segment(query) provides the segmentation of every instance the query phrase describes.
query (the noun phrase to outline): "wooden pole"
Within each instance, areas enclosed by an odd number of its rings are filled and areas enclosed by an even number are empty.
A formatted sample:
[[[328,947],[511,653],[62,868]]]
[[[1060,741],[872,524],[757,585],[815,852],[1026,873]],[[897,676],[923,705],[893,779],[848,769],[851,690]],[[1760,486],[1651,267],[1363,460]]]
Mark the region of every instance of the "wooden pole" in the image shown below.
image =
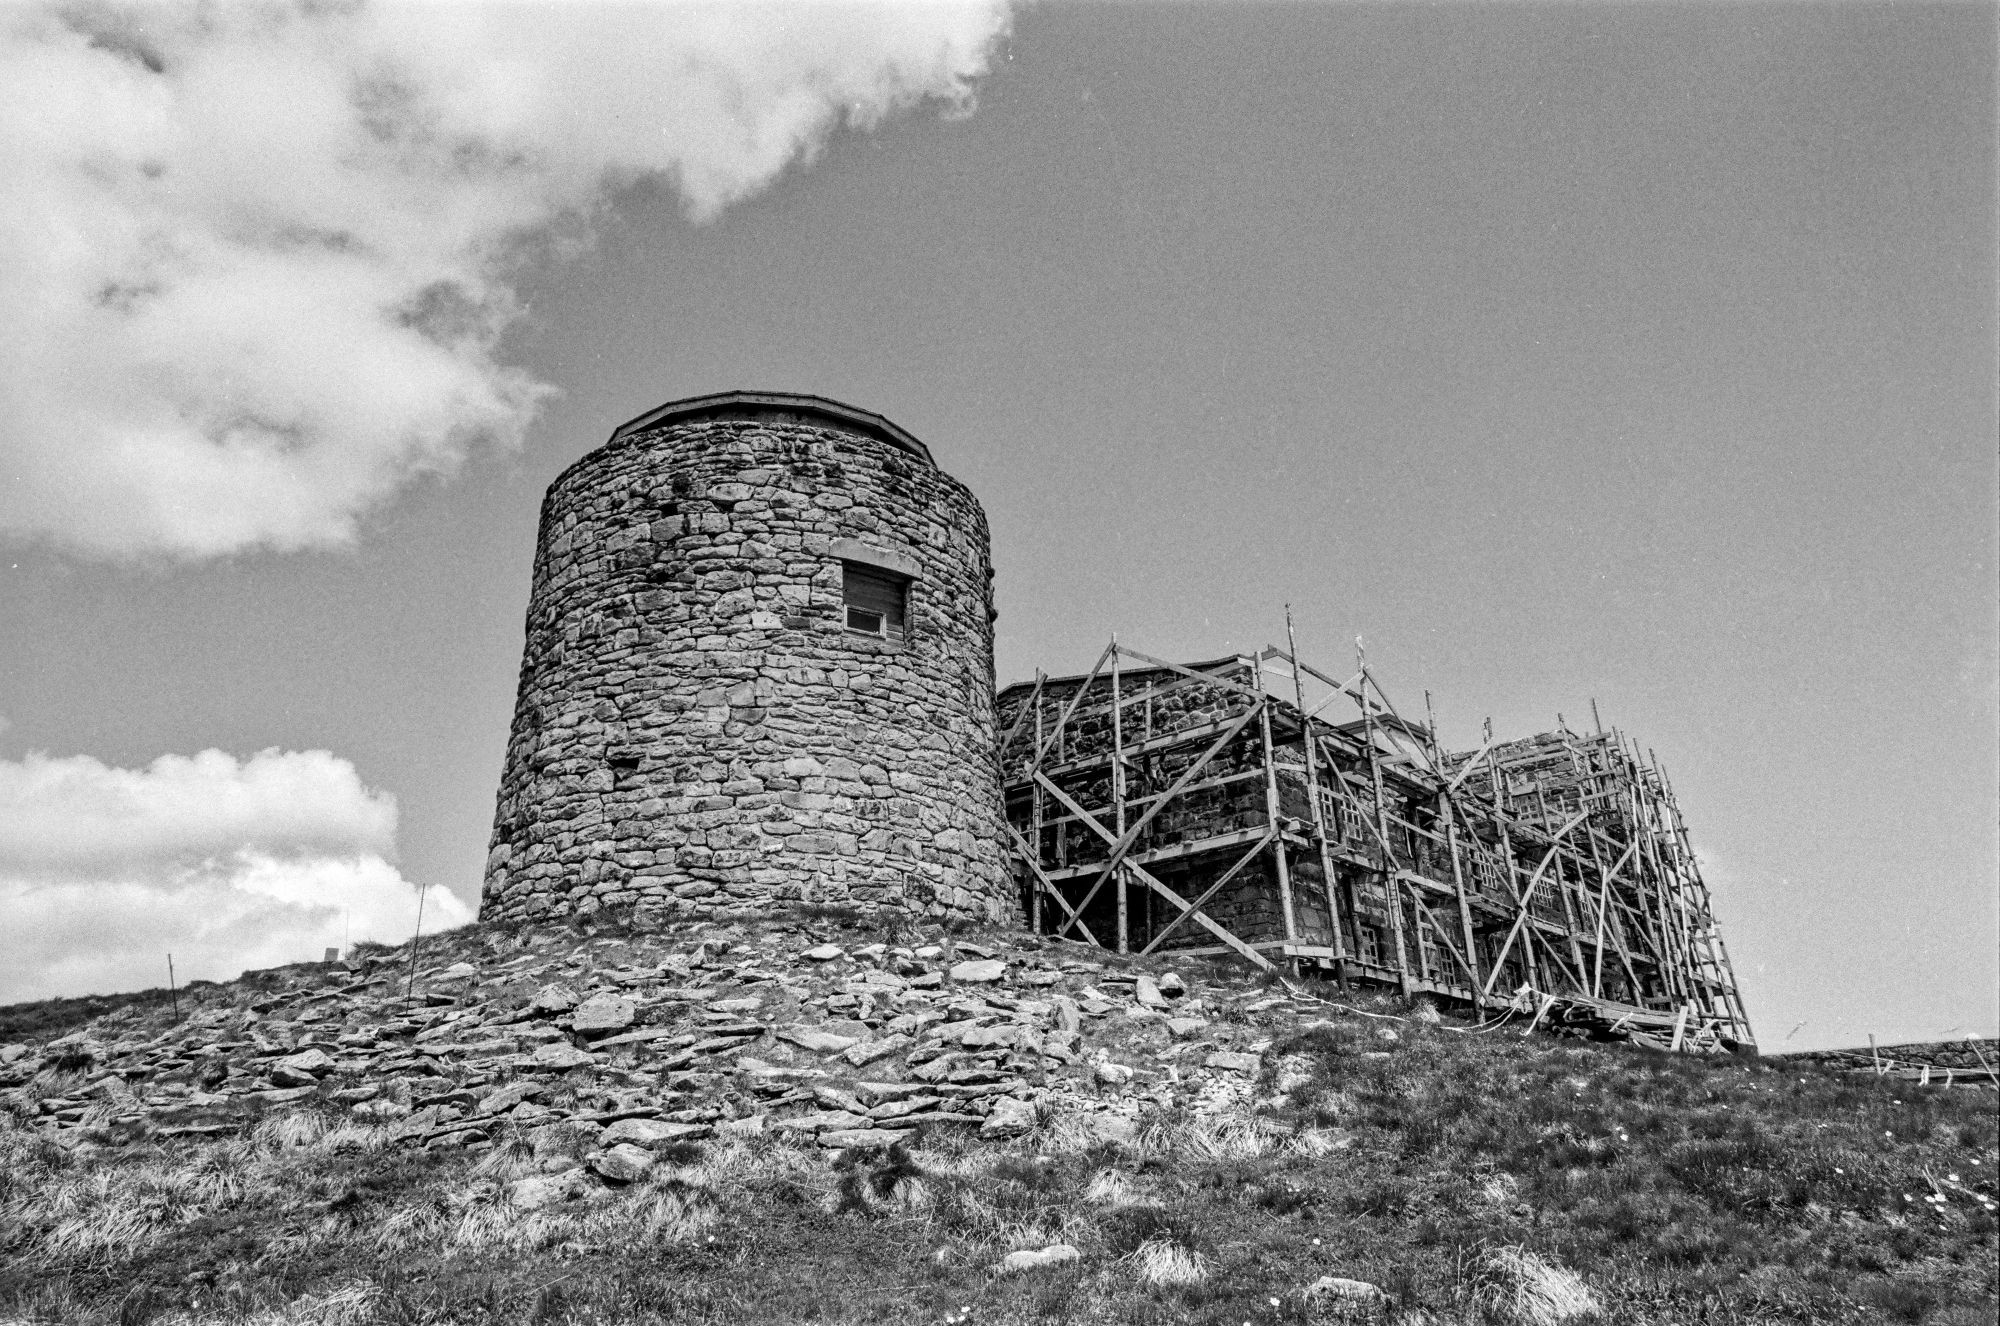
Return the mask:
[[[1269,701],[1260,706],[1261,751],[1265,781],[1267,823],[1273,832],[1272,848],[1280,900],[1285,944],[1297,945],[1296,923],[1285,844],[1282,837]],[[1253,674],[1258,692],[1264,693],[1263,655],[1259,653],[1252,657]],[[1296,958],[1292,965],[1296,975]]]
[[[1124,784],[1124,762],[1122,742],[1122,697],[1120,659],[1115,633],[1110,645],[1113,754],[1110,767],[1112,796],[1114,804],[1116,833],[1122,838],[1126,828],[1126,802]],[[1121,865],[1115,880],[1117,913],[1116,949],[1121,955],[1130,952],[1128,872]]]
[[[1476,1003],[1483,978],[1479,969],[1471,912],[1463,875],[1456,824],[1456,807],[1448,786],[1439,789],[1436,807],[1445,824],[1446,845],[1459,917],[1470,990]],[[1437,749],[1437,725],[1430,694],[1427,690],[1425,696],[1427,718],[1432,736],[1433,749]],[[1434,761],[1439,770],[1444,770],[1440,753]],[[1467,764],[1468,769],[1479,758],[1475,756]]]
[[[1382,897],[1390,912],[1391,942],[1394,946],[1400,991],[1406,997],[1412,992],[1404,943],[1403,911],[1400,890],[1394,884],[1395,863],[1389,851],[1386,799],[1378,752],[1373,734],[1372,709],[1367,697],[1369,681],[1364,651],[1357,639],[1357,660],[1362,679],[1357,695],[1362,711],[1364,734],[1374,795],[1379,843],[1383,853]]]
[[[167,955],[167,964],[169,968],[170,996],[173,1012],[173,1017],[177,1022],[179,1017],[178,1008],[177,986],[172,957],[170,951]]]
[[[1312,732],[1312,720],[1305,706],[1303,687],[1304,669],[1298,654],[1291,610],[1288,603],[1285,608],[1288,647],[1295,686],[1295,700],[1299,712],[1301,752],[1306,764],[1309,797],[1318,839],[1318,848],[1333,949],[1335,980],[1345,982],[1345,956],[1344,937],[1335,890],[1335,874],[1332,862],[1317,770],[1318,754]]]
[[[1033,850],[1035,866],[1042,866],[1043,846],[1044,795],[1039,784],[1032,776],[1040,767],[1039,753],[1044,746],[1044,731],[1043,710],[1040,698],[1044,677],[1041,670],[1037,668],[1035,692],[1031,698],[1034,708],[1035,755],[1031,756],[1029,767],[1030,779],[1032,835],[1030,841]],[[1042,889],[1038,869],[1035,889],[1031,894],[1031,924],[1035,933],[1040,934],[1043,929],[1043,914]]]

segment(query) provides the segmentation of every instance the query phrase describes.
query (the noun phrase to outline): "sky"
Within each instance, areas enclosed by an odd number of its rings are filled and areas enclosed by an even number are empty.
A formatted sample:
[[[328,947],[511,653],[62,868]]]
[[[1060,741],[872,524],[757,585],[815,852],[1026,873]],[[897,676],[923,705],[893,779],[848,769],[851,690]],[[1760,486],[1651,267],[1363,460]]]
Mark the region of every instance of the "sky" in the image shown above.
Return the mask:
[[[1994,1032],[2000,1020],[2000,608],[1996,608],[1995,11],[1989,4],[1480,4],[707,6],[434,4],[397,8],[103,6],[0,9],[0,254],[0,804],[0,1000],[157,986],[175,971],[215,979],[355,940],[426,930],[473,916],[520,657],[537,507],[548,481],[628,418],[669,399],[735,388],[821,393],[894,418],[981,498],[993,526],[1000,681],[1087,668],[1108,637],[1171,658],[1282,644],[1288,604],[1307,660],[1348,666],[1357,646],[1406,712],[1430,693],[1447,746],[1604,718],[1652,750],[1673,781],[1766,1051]]]

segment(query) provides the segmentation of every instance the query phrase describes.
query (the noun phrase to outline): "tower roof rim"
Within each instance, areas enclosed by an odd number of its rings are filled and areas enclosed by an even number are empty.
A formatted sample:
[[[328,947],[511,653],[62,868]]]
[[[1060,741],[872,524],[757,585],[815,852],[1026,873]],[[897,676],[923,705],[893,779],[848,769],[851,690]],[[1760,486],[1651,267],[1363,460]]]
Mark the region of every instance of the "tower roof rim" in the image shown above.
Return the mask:
[[[800,393],[735,390],[680,399],[659,405],[619,425],[609,438],[610,443],[679,418],[721,412],[740,407],[774,408],[815,414],[860,428],[874,436],[916,456],[934,467],[936,463],[924,443],[885,416],[825,397]]]

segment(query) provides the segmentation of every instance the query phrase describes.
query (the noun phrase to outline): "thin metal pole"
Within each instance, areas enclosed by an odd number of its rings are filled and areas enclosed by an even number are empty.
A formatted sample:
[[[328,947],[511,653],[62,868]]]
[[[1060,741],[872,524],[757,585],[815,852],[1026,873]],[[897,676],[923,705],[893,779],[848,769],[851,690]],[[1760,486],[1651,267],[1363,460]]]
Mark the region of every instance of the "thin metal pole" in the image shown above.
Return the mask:
[[[419,905],[416,928],[411,945],[412,950],[406,988],[405,1002],[408,1003],[412,997],[415,971],[421,934],[421,926],[427,884],[419,882]]]

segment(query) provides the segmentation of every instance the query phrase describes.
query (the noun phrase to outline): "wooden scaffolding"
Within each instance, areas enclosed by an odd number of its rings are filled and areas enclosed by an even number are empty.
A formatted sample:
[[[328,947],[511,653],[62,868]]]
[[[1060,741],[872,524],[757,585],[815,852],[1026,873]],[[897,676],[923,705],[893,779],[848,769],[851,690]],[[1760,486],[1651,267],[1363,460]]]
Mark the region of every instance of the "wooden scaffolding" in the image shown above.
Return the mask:
[[[1015,684],[1000,692],[1001,758],[1010,844],[1026,912],[1036,930],[1134,953],[1235,954],[1261,967],[1289,966],[1486,1010],[1506,1005],[1548,1020],[1679,1049],[1753,1048],[1752,1034],[1681,816],[1665,774],[1621,733],[1556,731],[1452,754],[1438,749],[1431,724],[1405,720],[1364,665],[1340,681],[1275,648],[1182,666],[1112,642],[1087,674]]]

